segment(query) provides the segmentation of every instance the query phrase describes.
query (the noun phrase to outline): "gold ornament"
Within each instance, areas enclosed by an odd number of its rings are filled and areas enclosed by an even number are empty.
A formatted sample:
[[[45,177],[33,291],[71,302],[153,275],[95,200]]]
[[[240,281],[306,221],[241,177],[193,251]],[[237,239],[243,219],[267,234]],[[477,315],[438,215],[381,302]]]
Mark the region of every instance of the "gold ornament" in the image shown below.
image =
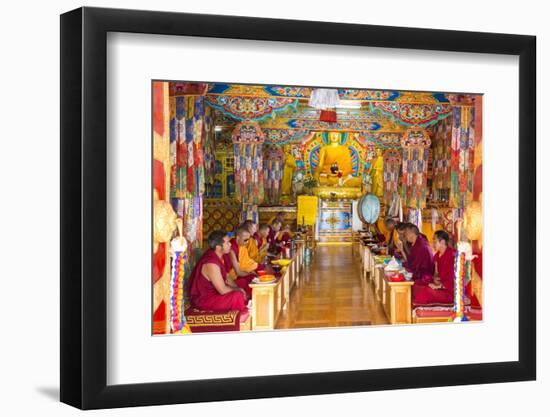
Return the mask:
[[[164,200],[156,200],[154,203],[154,234],[153,238],[155,243],[169,242],[176,227],[176,215],[170,203]]]
[[[468,238],[472,240],[477,240],[481,245],[482,235],[482,206],[480,202],[474,201],[469,204],[465,212],[465,216],[464,225]]]

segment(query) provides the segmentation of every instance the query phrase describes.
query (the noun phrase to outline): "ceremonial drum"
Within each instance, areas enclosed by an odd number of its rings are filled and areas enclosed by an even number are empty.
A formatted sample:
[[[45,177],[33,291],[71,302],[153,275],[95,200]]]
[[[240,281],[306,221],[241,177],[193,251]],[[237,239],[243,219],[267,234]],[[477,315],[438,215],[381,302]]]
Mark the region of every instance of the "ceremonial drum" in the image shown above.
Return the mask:
[[[380,202],[377,196],[371,194],[367,194],[359,199],[357,207],[358,207],[358,216],[363,223],[374,224],[378,219],[380,211]]]

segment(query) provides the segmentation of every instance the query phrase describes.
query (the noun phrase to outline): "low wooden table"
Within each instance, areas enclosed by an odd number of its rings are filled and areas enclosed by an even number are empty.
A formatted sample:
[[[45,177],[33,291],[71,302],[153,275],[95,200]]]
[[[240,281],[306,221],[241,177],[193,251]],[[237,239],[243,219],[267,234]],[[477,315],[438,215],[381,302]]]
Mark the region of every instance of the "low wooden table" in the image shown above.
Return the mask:
[[[282,310],[286,308],[290,295],[291,289],[297,284],[299,271],[301,270],[300,259],[303,259],[303,255],[297,255],[301,252],[298,249],[294,257],[286,268],[285,273],[278,277],[276,281],[272,283],[251,283],[252,293],[252,330],[274,330],[278,318]]]
[[[413,281],[393,282],[386,276],[382,265],[376,265],[375,272],[375,283],[374,283],[376,298],[382,304],[387,317],[391,324],[412,324],[412,291]]]

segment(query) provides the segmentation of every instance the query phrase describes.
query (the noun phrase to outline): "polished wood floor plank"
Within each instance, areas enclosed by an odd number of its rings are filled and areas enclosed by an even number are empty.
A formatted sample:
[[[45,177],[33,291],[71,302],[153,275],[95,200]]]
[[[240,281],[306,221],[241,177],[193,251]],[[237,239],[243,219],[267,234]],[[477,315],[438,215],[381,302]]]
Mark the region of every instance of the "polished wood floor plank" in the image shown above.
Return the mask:
[[[371,287],[361,279],[359,258],[353,257],[351,246],[318,246],[309,267],[304,267],[299,278],[299,285],[293,288],[286,310],[281,314],[276,327],[280,329],[355,326],[360,326],[382,324],[389,324],[380,304],[376,301]]]

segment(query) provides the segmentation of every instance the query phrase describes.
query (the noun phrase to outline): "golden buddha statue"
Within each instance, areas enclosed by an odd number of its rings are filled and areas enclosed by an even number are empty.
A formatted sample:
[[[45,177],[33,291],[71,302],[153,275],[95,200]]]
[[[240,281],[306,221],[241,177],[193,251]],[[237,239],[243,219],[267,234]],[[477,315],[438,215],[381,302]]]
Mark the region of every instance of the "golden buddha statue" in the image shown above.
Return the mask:
[[[373,161],[370,169],[369,174],[372,180],[372,184],[371,193],[379,197],[383,197],[383,184],[384,168],[384,164],[382,151],[379,147],[376,151],[376,157]]]
[[[353,175],[351,155],[348,147],[340,144],[340,132],[330,132],[328,136],[330,144],[323,146],[320,150],[319,159],[319,163],[314,176],[320,186],[343,187],[359,188],[361,185],[361,179]]]
[[[290,146],[283,147],[285,157],[282,178],[282,183],[281,190],[282,196],[289,197],[292,193],[292,182],[294,171],[296,170],[297,164],[296,159],[293,154]]]

